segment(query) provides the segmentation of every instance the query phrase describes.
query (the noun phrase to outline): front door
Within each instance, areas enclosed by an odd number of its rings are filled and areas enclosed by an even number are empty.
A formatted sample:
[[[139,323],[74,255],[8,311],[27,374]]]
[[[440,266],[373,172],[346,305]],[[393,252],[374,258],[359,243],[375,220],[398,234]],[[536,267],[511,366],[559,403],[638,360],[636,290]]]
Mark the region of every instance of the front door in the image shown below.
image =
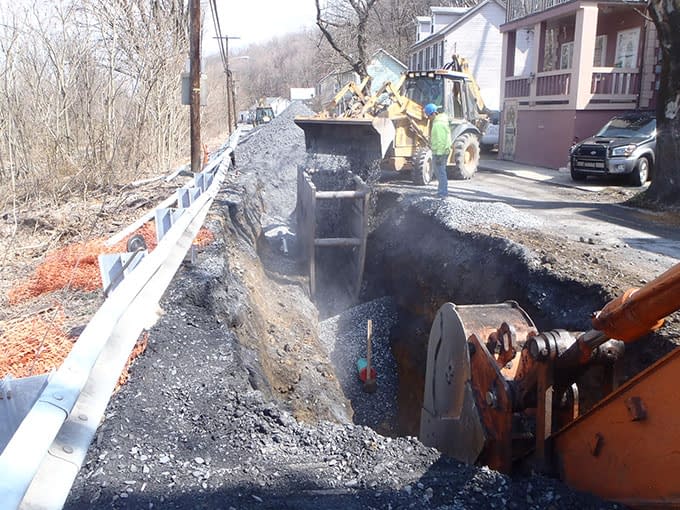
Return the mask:
[[[518,100],[506,99],[504,103],[503,113],[501,123],[501,159],[514,161],[516,143],[518,103]]]

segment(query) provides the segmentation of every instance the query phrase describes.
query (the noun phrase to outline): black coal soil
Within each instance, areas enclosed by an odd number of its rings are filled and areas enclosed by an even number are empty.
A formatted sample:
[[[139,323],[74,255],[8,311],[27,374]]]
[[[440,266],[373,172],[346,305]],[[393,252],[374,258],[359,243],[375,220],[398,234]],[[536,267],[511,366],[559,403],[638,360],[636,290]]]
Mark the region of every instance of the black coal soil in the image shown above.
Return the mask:
[[[571,490],[557,480],[539,476],[511,478],[488,469],[465,465],[444,457],[411,436],[389,437],[358,424],[349,397],[344,390],[348,378],[336,375],[328,350],[337,347],[337,339],[319,338],[320,331],[335,331],[330,322],[320,329],[318,313],[308,297],[303,268],[282,250],[281,236],[266,237],[264,233],[280,227],[294,249],[295,176],[297,165],[305,163],[303,132],[292,123],[294,115],[310,113],[303,105],[293,104],[284,114],[256,130],[237,149],[238,175],[231,172],[208,220],[218,240],[199,254],[199,263],[181,268],[161,303],[164,313],[150,332],[148,350],[134,363],[129,382],[114,395],[65,508],[167,509],[452,509],[605,509],[619,506]],[[393,400],[376,399],[357,405],[359,422],[390,405],[387,414],[393,411]],[[522,260],[521,247],[506,245],[513,260]],[[386,235],[376,220],[374,243]],[[395,284],[384,280],[380,283],[387,289]],[[401,217],[400,222],[423,220]],[[408,257],[405,249],[395,253]],[[379,261],[380,249],[372,256]]]

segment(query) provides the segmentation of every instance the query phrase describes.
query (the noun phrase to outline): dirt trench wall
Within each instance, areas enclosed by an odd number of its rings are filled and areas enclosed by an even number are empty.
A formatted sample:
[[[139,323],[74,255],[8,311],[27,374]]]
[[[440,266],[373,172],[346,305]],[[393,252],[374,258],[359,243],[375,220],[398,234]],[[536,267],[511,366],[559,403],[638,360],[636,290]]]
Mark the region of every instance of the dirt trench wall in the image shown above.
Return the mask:
[[[239,341],[240,355],[248,371],[250,384],[269,397],[283,402],[298,419],[310,422],[325,419],[345,423],[351,422],[351,407],[342,394],[332,368],[318,341],[316,309],[309,299],[307,289],[299,280],[268,272],[262,263],[258,249],[262,237],[263,204],[260,189],[255,183],[243,185],[225,186],[215,202],[218,207],[214,216],[219,223],[225,250],[225,266],[220,280],[212,282],[210,292],[211,307],[215,315],[232,327]]]
[[[571,330],[583,330],[589,327],[591,314],[610,299],[604,289],[596,284],[588,286],[569,280],[564,280],[543,267],[535,254],[523,246],[503,237],[494,235],[493,226],[488,229],[451,229],[409,201],[394,205],[394,198],[386,194],[378,198],[378,214],[369,237],[366,271],[366,295],[384,293],[395,296],[400,306],[426,318],[431,323],[439,307],[448,301],[460,304],[496,303],[514,299],[529,313],[540,329],[561,328]]]
[[[429,331],[436,312],[443,303],[450,301],[456,304],[490,304],[513,300],[518,302],[530,315],[540,330],[559,328],[577,331],[588,330],[590,314],[601,307],[609,298],[599,285],[586,286],[570,280],[563,280],[543,267],[538,257],[526,248],[507,239],[479,229],[459,230],[450,228],[428,213],[429,209],[418,206],[407,200],[395,200],[395,196],[388,193],[379,195],[376,218],[368,242],[364,299],[383,295],[394,296],[399,308],[399,325],[393,333],[392,350],[397,363],[399,384],[398,393],[399,417],[397,427],[401,434],[418,435],[423,392]]]

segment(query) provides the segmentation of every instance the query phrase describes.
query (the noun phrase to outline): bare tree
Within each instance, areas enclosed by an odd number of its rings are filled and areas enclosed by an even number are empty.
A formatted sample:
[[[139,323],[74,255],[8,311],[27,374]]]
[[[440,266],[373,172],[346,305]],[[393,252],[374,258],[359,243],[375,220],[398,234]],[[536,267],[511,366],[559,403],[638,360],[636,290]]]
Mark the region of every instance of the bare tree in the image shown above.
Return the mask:
[[[645,194],[645,198],[662,206],[677,206],[680,192],[680,5],[677,0],[649,0],[648,9],[657,29],[662,55],[661,73],[657,104],[657,154],[652,182]]]
[[[356,73],[363,77],[367,76],[366,68],[368,63],[369,55],[367,51],[368,42],[367,28],[371,11],[378,0],[338,0],[330,1],[326,7],[322,9],[320,5],[320,0],[315,0],[317,13],[316,24],[329,44],[349,65]]]
[[[313,87],[328,70],[324,61],[318,54],[317,48],[318,36],[310,32],[303,31],[298,33],[286,35],[261,44],[252,45],[243,51],[250,57],[246,60],[237,60],[232,58],[232,69],[236,83],[237,109],[246,109],[262,98],[269,96],[289,97],[290,87]]]
[[[143,169],[164,169],[175,162],[185,146],[188,125],[186,111],[179,103],[179,78],[187,53],[187,14],[183,0],[61,0],[56,2],[34,1],[15,4],[2,14],[5,22],[0,28],[0,158],[0,172],[5,175],[10,172],[17,184],[4,197],[48,196],[57,201],[62,195],[108,185],[131,176]],[[0,181],[4,191],[13,179]]]

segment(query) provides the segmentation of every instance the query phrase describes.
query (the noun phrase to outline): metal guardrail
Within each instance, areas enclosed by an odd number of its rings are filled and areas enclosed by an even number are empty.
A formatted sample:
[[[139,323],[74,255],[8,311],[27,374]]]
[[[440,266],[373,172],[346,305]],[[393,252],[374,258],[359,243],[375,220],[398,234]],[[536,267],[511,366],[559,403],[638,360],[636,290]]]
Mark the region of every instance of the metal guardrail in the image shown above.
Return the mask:
[[[85,328],[60,368],[38,380],[30,378],[32,391],[28,393],[28,383],[19,379],[12,380],[12,396],[2,388],[3,404],[23,402],[23,408],[30,408],[0,455],[0,509],[30,508],[35,509],[58,509],[62,508],[107,406],[118,379],[141,332],[155,322],[159,300],[191,247],[223,180],[240,133],[236,131],[190,187],[200,189],[200,193],[190,188],[188,202],[182,202],[181,194],[162,204],[167,206],[178,202],[180,207],[154,250],[138,262],[134,270],[114,288]],[[32,398],[34,403],[28,405],[26,400]],[[17,398],[19,392],[26,398]]]

